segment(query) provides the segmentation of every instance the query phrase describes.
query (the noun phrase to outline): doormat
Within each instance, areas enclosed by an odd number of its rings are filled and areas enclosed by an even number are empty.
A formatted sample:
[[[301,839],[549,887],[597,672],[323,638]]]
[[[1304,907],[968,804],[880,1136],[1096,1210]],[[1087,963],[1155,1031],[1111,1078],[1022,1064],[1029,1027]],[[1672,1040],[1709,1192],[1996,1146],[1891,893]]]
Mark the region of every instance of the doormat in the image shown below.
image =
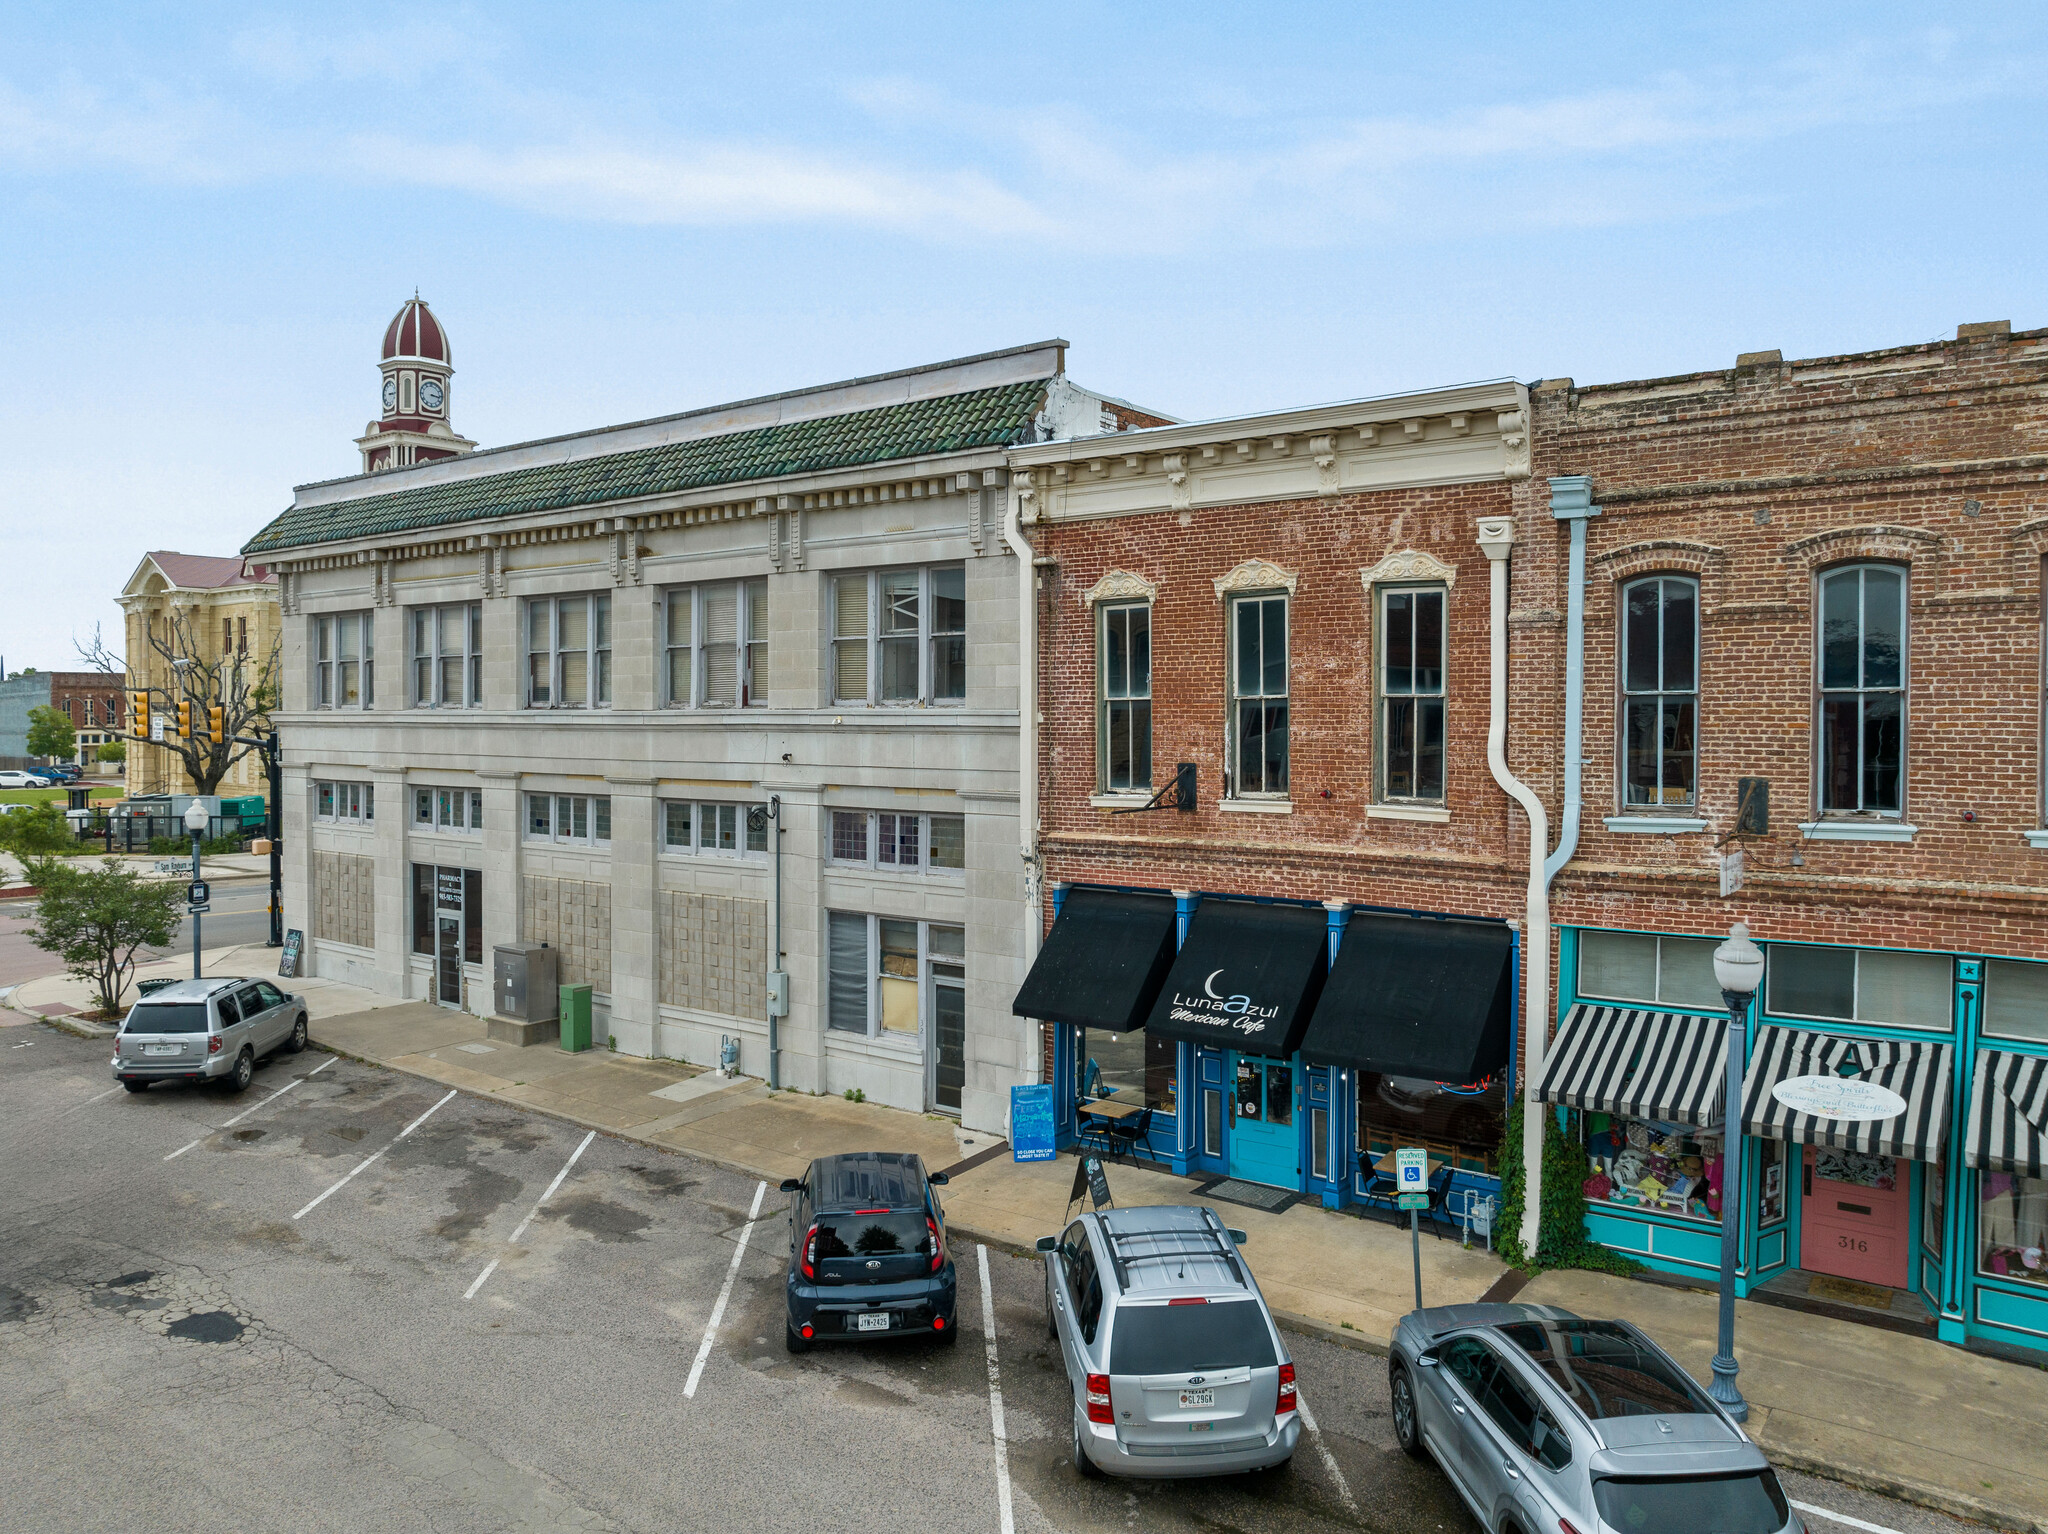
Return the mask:
[[[1814,1298],[1858,1305],[1883,1310],[1890,1310],[1894,1296],[1892,1289],[1831,1276],[1815,1275],[1809,1280],[1808,1293]]]
[[[1282,1212],[1300,1199],[1301,1195],[1294,1190],[1255,1184],[1229,1178],[1219,1178],[1192,1189],[1195,1196],[1257,1208],[1270,1213]]]

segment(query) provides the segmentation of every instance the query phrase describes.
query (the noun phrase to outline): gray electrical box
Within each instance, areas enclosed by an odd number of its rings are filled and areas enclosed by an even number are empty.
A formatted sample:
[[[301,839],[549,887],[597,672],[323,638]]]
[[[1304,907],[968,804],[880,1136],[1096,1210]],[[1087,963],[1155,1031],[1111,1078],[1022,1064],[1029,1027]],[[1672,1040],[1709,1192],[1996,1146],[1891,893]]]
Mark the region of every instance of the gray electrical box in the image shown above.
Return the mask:
[[[494,947],[493,1012],[499,1016],[527,1023],[554,1022],[558,1016],[558,951],[537,943],[519,942]]]
[[[789,1012],[789,977],[786,971],[774,970],[767,973],[767,1015],[771,1018],[785,1018]]]

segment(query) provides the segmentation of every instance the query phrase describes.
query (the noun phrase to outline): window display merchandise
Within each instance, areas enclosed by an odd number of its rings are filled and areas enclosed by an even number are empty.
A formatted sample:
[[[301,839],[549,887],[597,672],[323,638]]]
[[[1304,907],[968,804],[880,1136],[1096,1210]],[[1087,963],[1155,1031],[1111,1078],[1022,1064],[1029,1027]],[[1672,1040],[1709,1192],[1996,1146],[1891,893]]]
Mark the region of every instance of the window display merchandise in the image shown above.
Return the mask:
[[[2048,1184],[2048,1180],[2001,1172],[1985,1172],[1980,1179],[1979,1225],[1981,1245],[1981,1270],[1990,1276],[2048,1285]]]
[[[1722,1196],[1722,1141],[1720,1135],[1694,1126],[1587,1113],[1584,1117],[1587,1150],[1592,1170],[1582,1190],[1590,1201],[1633,1206],[1683,1218],[1719,1221]]]

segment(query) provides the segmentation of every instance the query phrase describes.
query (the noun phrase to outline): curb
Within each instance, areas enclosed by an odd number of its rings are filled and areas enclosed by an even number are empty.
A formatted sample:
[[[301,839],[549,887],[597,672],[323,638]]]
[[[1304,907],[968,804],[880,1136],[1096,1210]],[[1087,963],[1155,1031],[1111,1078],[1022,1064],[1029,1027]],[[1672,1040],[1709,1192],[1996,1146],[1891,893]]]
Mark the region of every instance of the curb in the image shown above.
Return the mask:
[[[1772,1464],[2015,1534],[2048,1534],[2048,1524],[2001,1508],[1966,1493],[1882,1475],[1759,1441]],[[693,1150],[685,1150],[495,1092],[457,1086],[462,1094],[498,1103],[667,1154],[686,1158],[743,1176],[767,1181],[768,1175],[759,1168]],[[1269,1307],[1275,1323],[1285,1330],[1373,1356],[1388,1357],[1390,1344],[1367,1333],[1346,1330],[1328,1322]],[[1036,1261],[1039,1253],[1007,1238],[958,1221],[948,1223],[953,1234],[1017,1258]],[[440,1078],[326,1044],[309,1036],[308,1047],[367,1066],[450,1086]],[[69,1019],[43,1019],[54,1027]]]

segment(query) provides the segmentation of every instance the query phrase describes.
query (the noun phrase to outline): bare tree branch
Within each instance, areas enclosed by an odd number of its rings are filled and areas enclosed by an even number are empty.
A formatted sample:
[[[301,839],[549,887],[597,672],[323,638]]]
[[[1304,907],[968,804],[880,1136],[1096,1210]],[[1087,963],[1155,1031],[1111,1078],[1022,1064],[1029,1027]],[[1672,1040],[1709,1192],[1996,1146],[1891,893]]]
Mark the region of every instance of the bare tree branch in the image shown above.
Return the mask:
[[[170,686],[149,688],[152,712],[161,709],[167,722],[162,744],[181,759],[199,794],[211,795],[234,765],[257,749],[236,739],[268,723],[269,710],[277,705],[281,642],[275,641],[259,666],[248,652],[230,646],[217,661],[201,660],[199,639],[188,615],[174,611],[147,626],[148,643],[175,680]],[[176,704],[182,700],[191,704],[193,736],[188,741],[175,735]],[[213,743],[207,732],[209,710],[216,705],[223,709],[223,742]]]
[[[88,670],[112,673],[126,673],[128,669],[125,659],[108,648],[102,636],[101,625],[96,622],[90,642],[80,642],[74,634],[74,648],[81,662]]]

